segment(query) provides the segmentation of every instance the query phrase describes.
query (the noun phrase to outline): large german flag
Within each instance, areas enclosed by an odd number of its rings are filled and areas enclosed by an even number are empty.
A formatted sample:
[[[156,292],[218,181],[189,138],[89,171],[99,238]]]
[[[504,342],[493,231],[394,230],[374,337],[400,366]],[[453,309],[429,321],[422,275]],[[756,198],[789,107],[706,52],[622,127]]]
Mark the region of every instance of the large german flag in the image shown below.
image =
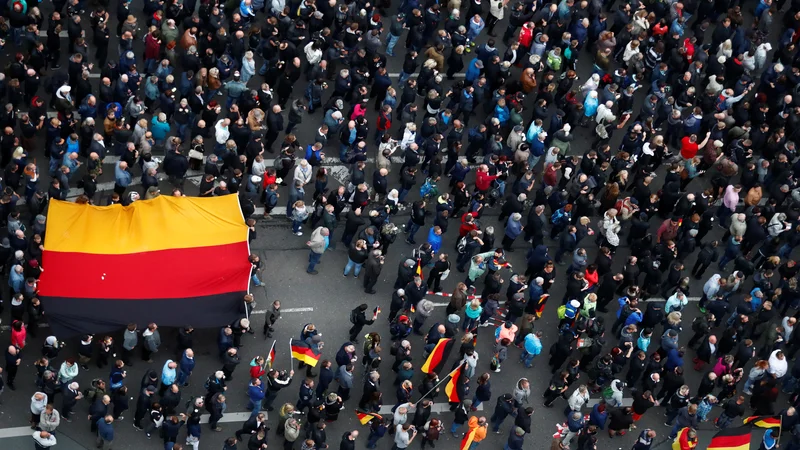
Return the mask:
[[[718,432],[712,439],[707,449],[710,450],[749,450],[751,438],[750,426],[745,426],[743,427],[729,428]]]
[[[320,359],[321,354],[316,352],[306,343],[300,340],[292,339],[291,342],[291,348],[292,358],[296,359],[310,366],[315,367]]]
[[[463,438],[460,445],[460,450],[469,450],[472,443],[473,443],[475,434],[477,429],[478,428],[473,428],[468,431]]]
[[[134,322],[141,326],[154,321],[160,325],[208,327],[226,324],[237,318],[250,278],[248,233],[236,195],[211,198],[161,196],[151,200],[137,201],[129,206],[114,205],[103,207],[60,201],[50,201],[44,248],[39,293],[43,301],[55,333],[59,336],[110,331]]]
[[[446,361],[453,346],[453,339],[447,338],[441,338],[434,347],[421,369],[422,372],[428,374],[434,372],[439,373],[442,366]]]
[[[459,403],[464,399],[461,399],[461,393],[463,384],[462,375],[464,365],[462,362],[450,375],[450,379],[445,387],[445,393],[448,399],[448,402],[455,403]]]
[[[768,428],[781,427],[781,417],[777,415],[775,416],[751,416],[744,419],[743,422],[745,424],[749,424],[757,427],[764,428]]]

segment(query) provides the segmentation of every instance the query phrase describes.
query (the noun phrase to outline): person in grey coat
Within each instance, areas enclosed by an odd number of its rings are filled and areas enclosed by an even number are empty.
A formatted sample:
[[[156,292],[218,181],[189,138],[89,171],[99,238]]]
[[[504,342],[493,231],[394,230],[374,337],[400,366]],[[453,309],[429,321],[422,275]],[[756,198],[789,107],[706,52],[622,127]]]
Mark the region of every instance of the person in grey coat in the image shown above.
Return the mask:
[[[150,323],[147,328],[143,333],[142,358],[145,362],[150,363],[154,362],[151,358],[152,354],[157,352],[161,343],[160,334],[157,325],[154,323]]]
[[[413,323],[413,332],[418,335],[423,335],[420,329],[424,324],[426,320],[432,313],[434,309],[434,304],[430,300],[422,299],[417,303],[416,308],[416,312]]]
[[[337,375],[339,386],[337,390],[337,394],[341,397],[343,401],[347,401],[349,398],[351,390],[353,386],[353,378],[354,364],[347,364],[339,367]]]
[[[123,337],[123,345],[122,359],[125,365],[130,367],[133,366],[131,359],[134,349],[138,344],[138,336],[137,325],[133,323],[128,325]]]

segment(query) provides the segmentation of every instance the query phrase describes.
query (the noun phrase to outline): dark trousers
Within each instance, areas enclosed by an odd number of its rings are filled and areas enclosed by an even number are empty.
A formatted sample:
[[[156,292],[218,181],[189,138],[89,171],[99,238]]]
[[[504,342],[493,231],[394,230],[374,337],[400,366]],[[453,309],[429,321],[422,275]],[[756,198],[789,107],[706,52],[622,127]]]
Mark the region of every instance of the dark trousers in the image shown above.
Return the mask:
[[[705,271],[709,265],[708,263],[702,263],[701,261],[697,261],[695,265],[693,267],[691,272],[694,276],[697,279],[701,279],[702,276]]]
[[[364,285],[365,291],[369,293],[370,292],[374,290],[374,287],[378,281],[377,276],[375,276],[367,274],[366,276],[365,274]]]
[[[144,345],[141,348],[141,354],[142,360],[147,361],[151,359],[152,352],[147,349]]]
[[[354,325],[350,328],[349,333],[350,341],[353,342],[357,341],[357,339],[361,332],[363,328],[363,325]]]
[[[14,385],[14,381],[16,377],[18,370],[18,366],[14,365],[7,365],[6,368],[6,383],[11,387],[15,386]]]
[[[124,348],[122,350],[122,360],[126,366],[132,366],[131,361],[131,357],[133,353],[133,349],[129,350]]]

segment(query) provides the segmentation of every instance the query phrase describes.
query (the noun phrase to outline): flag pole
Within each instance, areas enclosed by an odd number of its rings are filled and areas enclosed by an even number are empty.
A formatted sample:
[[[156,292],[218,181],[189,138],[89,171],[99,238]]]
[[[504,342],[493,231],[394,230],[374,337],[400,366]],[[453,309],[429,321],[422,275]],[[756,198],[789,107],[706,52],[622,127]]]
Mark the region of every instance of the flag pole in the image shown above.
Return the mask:
[[[292,338],[290,338],[290,353],[289,351],[290,359],[290,369],[291,369],[293,364],[291,362],[293,358],[292,353]]]
[[[244,305],[245,312],[247,320],[249,321],[249,310],[248,305],[246,301],[243,301]]]
[[[451,377],[452,377],[453,373],[463,366],[465,362],[463,360],[454,370],[449,373],[442,379],[430,390],[423,395],[418,401],[414,403],[415,407],[421,400],[425,398],[431,393],[440,385],[446,380]]]

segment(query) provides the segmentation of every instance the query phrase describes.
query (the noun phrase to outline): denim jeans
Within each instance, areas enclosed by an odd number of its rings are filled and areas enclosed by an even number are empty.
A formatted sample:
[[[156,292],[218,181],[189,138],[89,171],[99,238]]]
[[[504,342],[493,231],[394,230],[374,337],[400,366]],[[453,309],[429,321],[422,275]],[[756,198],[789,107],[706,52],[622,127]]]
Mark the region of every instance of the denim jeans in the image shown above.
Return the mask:
[[[467,331],[473,329],[477,324],[477,319],[469,318],[470,317],[465,317],[465,319],[463,323],[462,324],[462,330]]]
[[[408,233],[408,238],[406,239],[414,243],[414,239],[416,232],[420,229],[420,225],[416,224],[411,220],[410,219],[406,226],[406,229]]]
[[[480,400],[476,397],[474,397],[472,407],[476,408],[483,402]]]
[[[394,56],[393,50],[396,44],[399,40],[401,36],[395,36],[389,32],[386,45],[386,54],[389,56]]]
[[[797,383],[797,378],[793,377],[791,373],[787,373],[787,375],[783,378],[782,387],[783,392],[784,392],[788,393],[793,391]]]
[[[322,254],[315,253],[314,251],[310,251],[309,256],[309,264],[307,268],[307,272],[311,272],[314,271],[315,266],[319,263],[321,258]]]
[[[263,284],[256,274],[253,274],[251,277],[252,282],[257,286],[262,286]]]
[[[21,47],[22,46],[22,42],[23,28],[21,27],[11,27],[11,32],[12,40],[15,46]]]
[[[230,109],[235,102],[237,102],[238,98],[234,98],[230,96],[228,96],[226,100],[226,108],[229,109]]]
[[[344,276],[350,275],[349,274],[352,268],[353,269],[354,275],[357,278],[364,264],[360,264],[356,263],[349,258],[348,257],[348,261],[345,267],[343,272]]]
[[[147,74],[151,74],[155,72],[157,68],[157,59],[153,58],[151,59],[146,59],[145,62],[145,73]]]
[[[292,231],[295,233],[299,232],[301,229],[302,225],[302,221],[294,220],[292,220]]]
[[[189,378],[190,374],[184,372],[178,369],[177,373],[176,384],[180,387],[187,383]]]
[[[526,367],[527,368],[531,368],[532,364],[532,362],[534,359],[536,355],[528,353],[527,351],[523,350],[523,351],[520,358],[520,362],[523,362]]]
[[[453,434],[464,424],[460,424],[453,422],[450,429],[451,434]]]
[[[249,403],[247,408],[251,410],[251,413],[250,418],[256,417],[260,412],[261,408],[261,401],[255,401],[251,399]]]
[[[341,145],[340,143],[340,148],[339,155],[340,161],[346,164],[347,162],[347,150],[351,147],[349,146],[351,145],[342,143]]]
[[[405,82],[407,80],[410,78],[411,74],[409,74],[405,72],[401,72],[399,76],[398,82],[398,86],[402,86]]]
[[[398,201],[402,203],[403,202],[405,201],[405,197],[407,196],[410,191],[404,188],[401,188],[401,189],[398,196]]]

